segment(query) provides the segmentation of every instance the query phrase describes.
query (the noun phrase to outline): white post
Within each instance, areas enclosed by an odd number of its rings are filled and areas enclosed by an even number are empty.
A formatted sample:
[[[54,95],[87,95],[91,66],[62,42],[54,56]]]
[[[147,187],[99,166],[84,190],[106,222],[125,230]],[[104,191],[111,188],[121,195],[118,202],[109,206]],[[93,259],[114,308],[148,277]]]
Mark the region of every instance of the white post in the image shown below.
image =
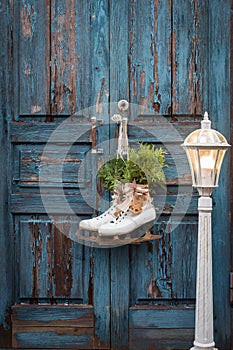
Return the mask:
[[[198,241],[197,264],[196,294],[195,332],[195,337],[194,346],[190,350],[217,350],[215,347],[213,327],[213,297],[212,274],[212,233],[211,222],[212,202],[212,198],[208,196],[210,194],[204,193],[199,189],[200,194],[207,195],[207,196],[200,196],[198,203],[199,216],[198,231]]]

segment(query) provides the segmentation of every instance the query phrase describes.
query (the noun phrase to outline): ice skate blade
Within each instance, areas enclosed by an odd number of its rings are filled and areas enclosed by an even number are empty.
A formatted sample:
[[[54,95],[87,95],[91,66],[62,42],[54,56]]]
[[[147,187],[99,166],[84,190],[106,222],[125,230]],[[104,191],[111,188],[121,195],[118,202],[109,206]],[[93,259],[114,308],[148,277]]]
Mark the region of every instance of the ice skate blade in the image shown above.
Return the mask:
[[[99,233],[99,240],[100,240],[107,241],[105,240],[111,241],[109,240],[118,241],[116,240],[122,241],[126,240],[130,241],[137,239],[145,234],[145,232],[151,228],[154,224],[154,220],[153,220],[149,222],[148,222],[133,230],[129,232],[125,233],[120,233],[122,232],[111,234],[113,233],[102,233],[104,234]]]
[[[142,242],[150,240],[158,239],[161,237],[157,235],[152,235],[148,230],[154,226],[154,220],[144,224],[136,229],[126,233],[111,234],[107,235],[108,234],[101,235],[96,231],[78,230],[76,234],[79,242],[86,245],[99,248],[111,248],[122,246],[128,244],[138,244]]]

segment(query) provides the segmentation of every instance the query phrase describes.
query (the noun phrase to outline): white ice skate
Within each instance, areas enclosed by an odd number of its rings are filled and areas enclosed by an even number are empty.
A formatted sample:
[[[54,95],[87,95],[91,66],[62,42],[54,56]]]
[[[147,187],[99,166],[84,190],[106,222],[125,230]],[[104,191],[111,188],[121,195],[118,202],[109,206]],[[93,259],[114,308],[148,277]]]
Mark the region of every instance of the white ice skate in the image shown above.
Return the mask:
[[[127,183],[125,184],[120,184],[114,189],[114,193],[112,197],[113,199],[112,203],[109,209],[99,216],[95,217],[91,219],[85,220],[80,221],[79,226],[79,232],[85,236],[87,235],[83,231],[88,231],[93,232],[94,236],[98,235],[98,231],[99,227],[115,219],[124,208],[128,208],[129,204],[131,200],[132,194],[134,190],[132,184]]]
[[[137,185],[133,182],[134,190],[130,203],[128,207],[122,209],[121,213],[115,218],[104,224],[99,227],[98,231],[100,239],[128,239],[137,238],[143,235],[147,230],[153,226],[154,221],[156,217],[156,212],[151,200],[147,186],[143,186]]]

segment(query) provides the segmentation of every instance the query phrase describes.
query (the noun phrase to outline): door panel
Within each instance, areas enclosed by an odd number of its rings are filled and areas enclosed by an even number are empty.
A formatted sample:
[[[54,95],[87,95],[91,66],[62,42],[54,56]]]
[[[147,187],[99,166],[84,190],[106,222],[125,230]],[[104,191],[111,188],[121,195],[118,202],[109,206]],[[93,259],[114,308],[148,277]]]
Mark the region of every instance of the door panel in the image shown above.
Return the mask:
[[[229,53],[230,21],[230,1],[214,0],[210,3],[192,0],[142,1],[82,1],[70,0],[62,1],[10,0],[0,2],[2,13],[1,29],[8,41],[3,43],[0,62],[5,69],[1,73],[1,161],[8,164],[2,171],[0,187],[1,193],[1,221],[0,250],[1,254],[0,347],[26,348],[125,349],[186,349],[191,347],[194,336],[194,314],[197,235],[197,192],[192,190],[190,172],[186,157],[180,145],[189,133],[199,127],[202,113],[208,108],[215,127],[228,137],[230,132]],[[159,236],[157,240],[110,249],[89,248],[73,240],[77,227],[77,217],[90,218],[102,209],[101,192],[97,192],[96,172],[104,157],[98,151],[98,145],[105,141],[112,156],[119,128],[110,119],[118,110],[116,102],[123,98],[130,102],[128,130],[130,146],[135,147],[140,140],[167,149],[166,161],[169,167],[165,168],[167,192],[155,197],[158,218],[151,231]],[[219,189],[213,194],[215,199],[213,235],[216,346],[223,349],[230,349],[230,312],[228,299],[229,245],[229,163],[225,162]],[[64,121],[69,125],[53,139],[56,151],[75,138],[63,162],[62,151],[55,155],[48,148],[45,153],[47,163],[42,162],[42,153],[51,135],[58,130]],[[62,198],[57,190],[61,185],[73,214],[63,206]],[[41,171],[55,174],[50,182],[40,177]],[[52,212],[47,213],[42,195],[46,197]],[[96,127],[90,117],[96,117]],[[61,165],[63,170],[61,179],[59,172]]]

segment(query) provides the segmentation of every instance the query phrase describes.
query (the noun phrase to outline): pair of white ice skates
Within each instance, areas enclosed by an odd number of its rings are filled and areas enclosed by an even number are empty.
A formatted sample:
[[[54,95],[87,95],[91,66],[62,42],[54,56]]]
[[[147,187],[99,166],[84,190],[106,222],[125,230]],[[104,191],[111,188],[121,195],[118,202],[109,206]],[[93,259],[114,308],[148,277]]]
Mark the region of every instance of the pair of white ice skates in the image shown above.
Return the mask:
[[[112,204],[109,209],[100,216],[87,220],[82,220],[79,225],[79,231],[80,233],[88,231],[100,240],[111,239],[117,240],[126,238],[130,239],[137,238],[143,235],[145,231],[152,227],[156,216],[156,212],[151,200],[147,186],[137,185],[134,183],[128,183],[124,184],[118,185],[114,191],[113,200]]]

